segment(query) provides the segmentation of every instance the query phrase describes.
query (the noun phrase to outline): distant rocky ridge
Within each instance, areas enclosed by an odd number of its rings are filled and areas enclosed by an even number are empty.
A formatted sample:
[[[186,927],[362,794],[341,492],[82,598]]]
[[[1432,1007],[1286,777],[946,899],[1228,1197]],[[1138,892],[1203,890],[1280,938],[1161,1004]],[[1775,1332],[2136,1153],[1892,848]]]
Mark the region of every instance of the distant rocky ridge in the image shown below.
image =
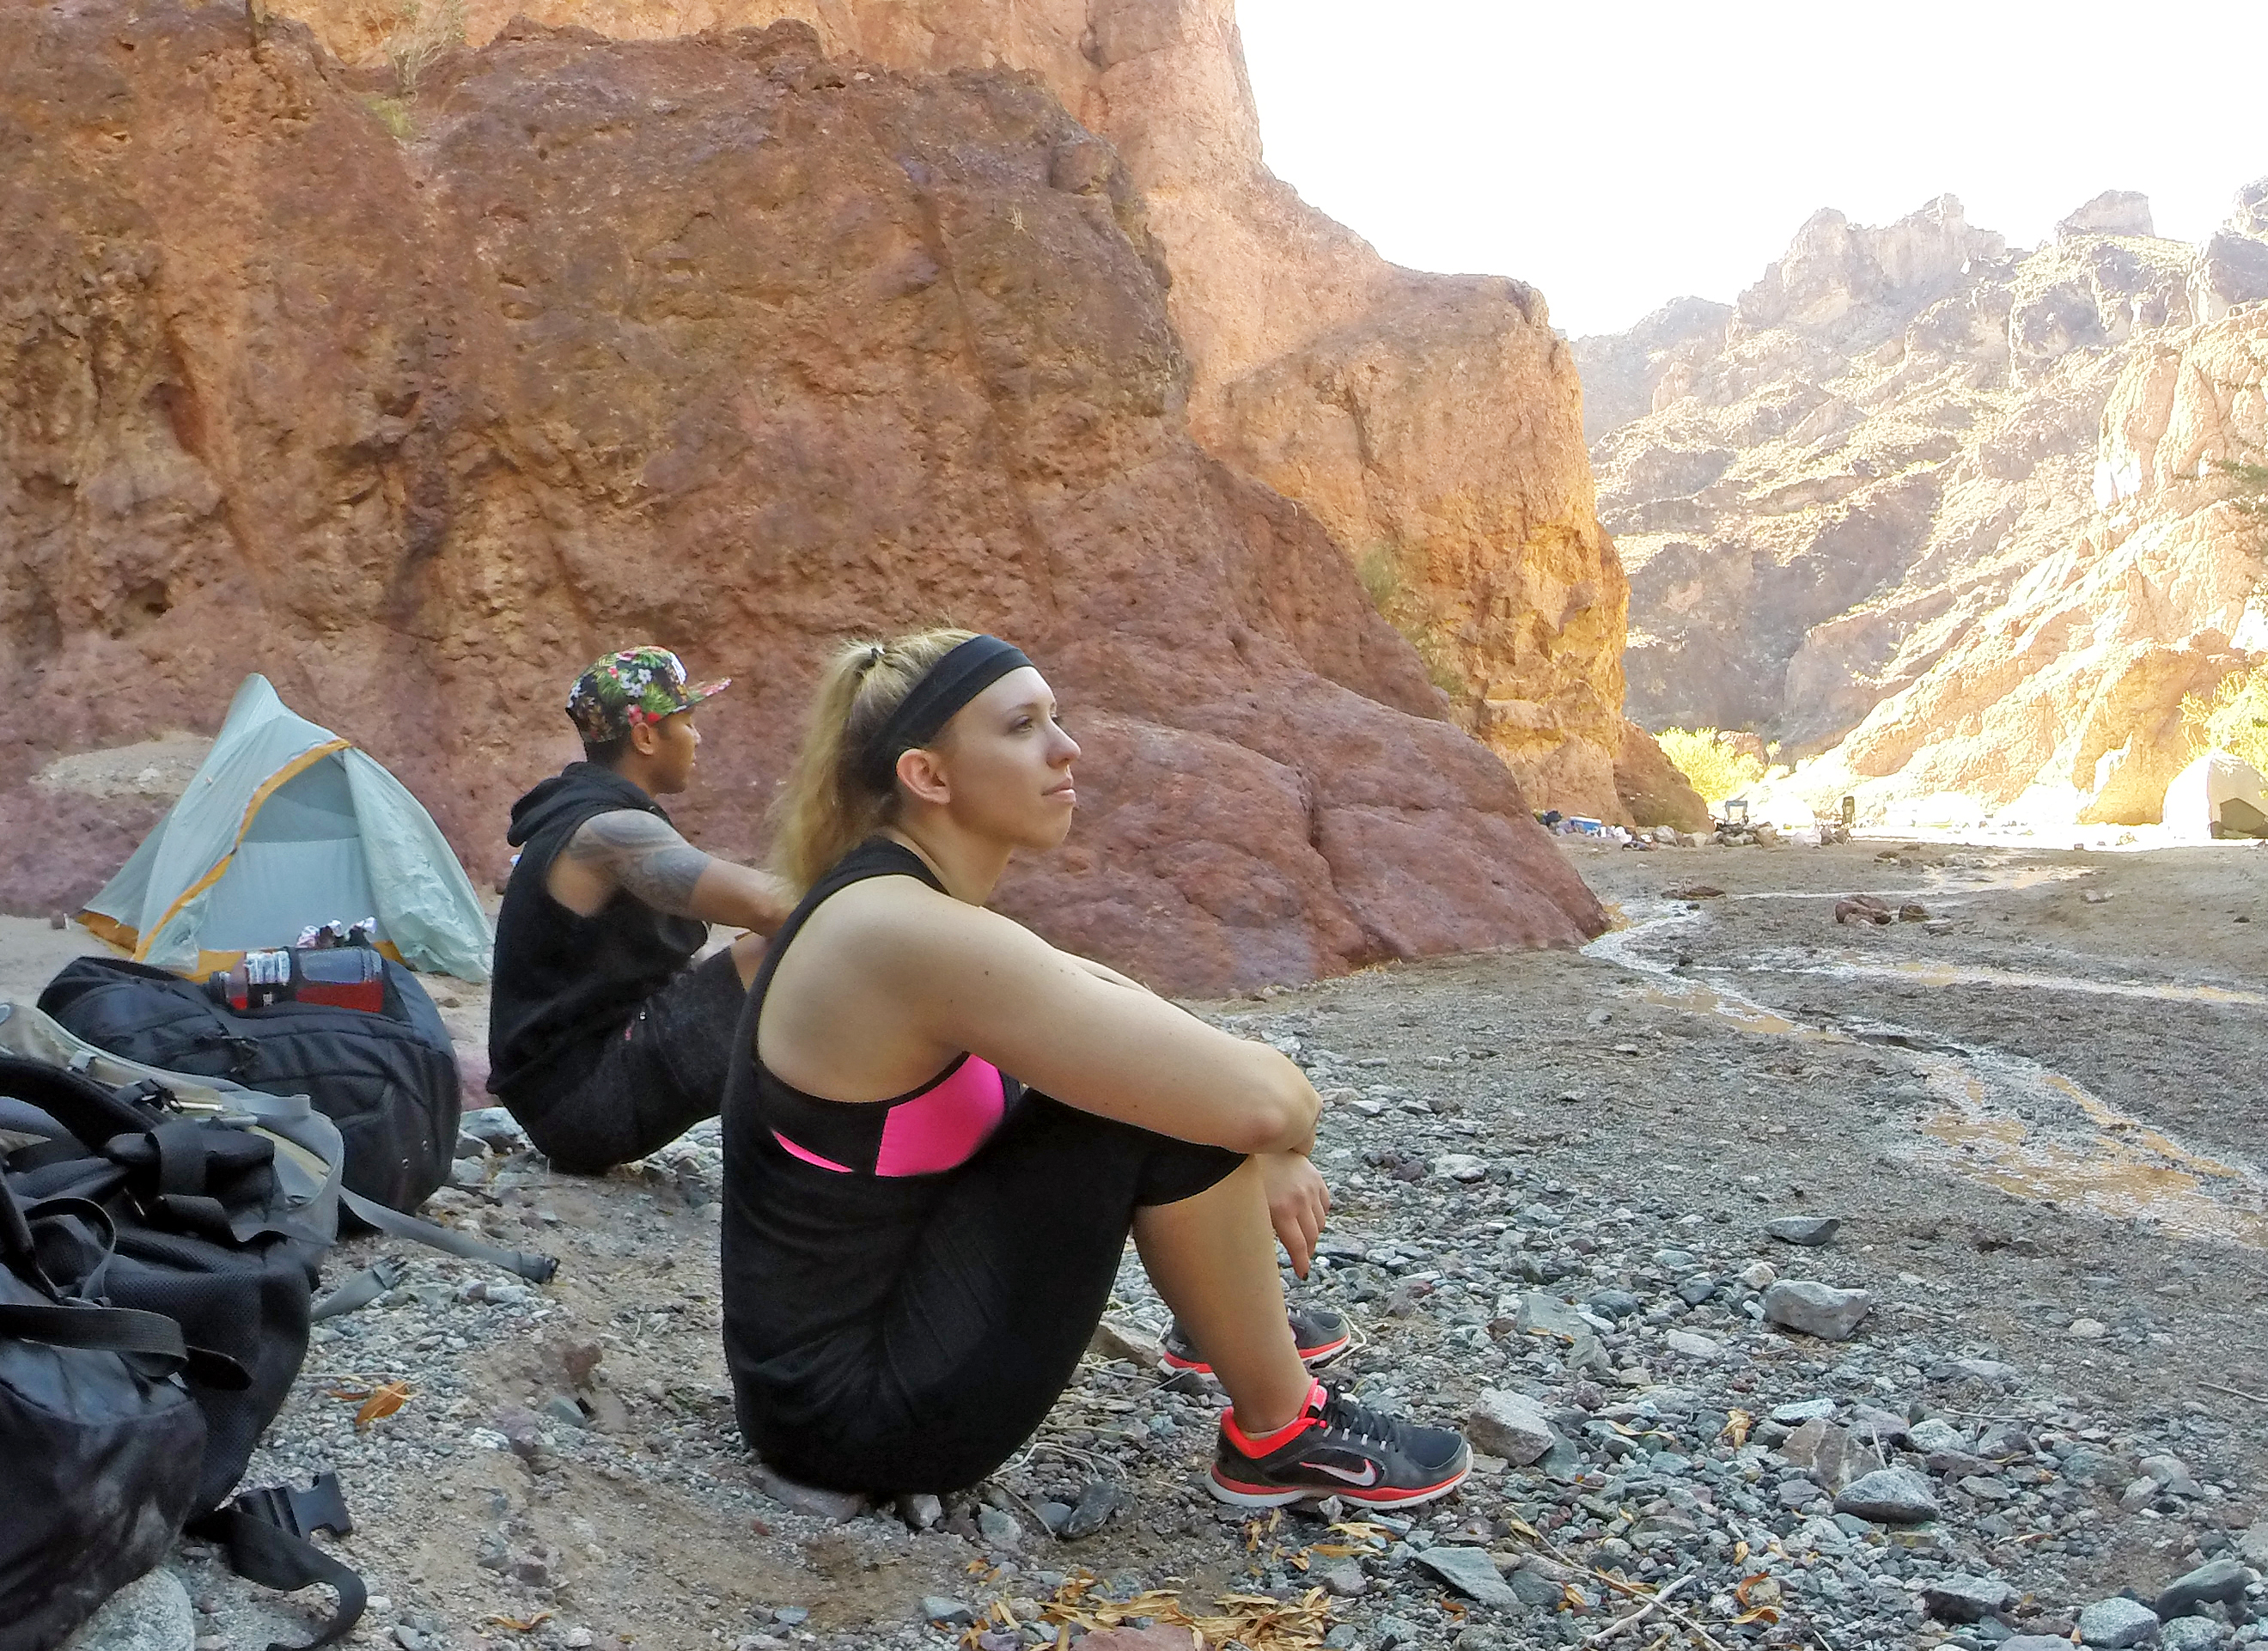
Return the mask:
[[[1622,649],[1628,585],[1595,512],[1572,357],[1552,330],[1542,295],[1512,279],[1419,274],[1389,265],[1357,235],[1306,203],[1265,166],[1232,0],[461,0],[463,35],[479,47],[516,14],[616,40],[660,40],[800,18],[815,27],[829,56],[902,71],[1009,69],[1034,74],[1071,114],[1116,147],[1171,269],[1170,314],[1190,362],[1189,424],[1211,454],[1309,508],[1348,555],[1391,570],[1394,620],[1418,643],[1456,718],[1507,763],[1534,805],[1628,820],[1624,799],[1651,796],[1651,782],[1617,761],[1628,751],[1655,770],[1623,720]],[[379,71],[446,11],[444,0],[401,8],[356,0],[276,0],[276,10],[305,20],[343,61]],[[1662,805],[1688,825],[1700,807],[1689,792]]]
[[[2259,571],[2257,527],[2231,507],[2211,461],[2259,456],[2268,291],[2268,178],[2242,191],[2228,222],[2201,247],[2156,238],[2143,196],[2111,191],[2067,216],[2049,244],[2028,253],[1970,224],[1950,195],[1878,229],[1822,210],[1734,307],[1681,299],[1624,334],[1576,341],[1603,515],[1631,571],[1630,713],[1646,725],[1752,728],[1815,763],[1797,778],[1822,798],[1854,791],[1874,815],[1950,794],[1964,807],[2127,822],[2151,819],[2182,755],[2177,705],[2268,642],[2250,595]]]
[[[665,641],[736,685],[705,711],[702,772],[677,815],[705,846],[751,855],[820,659],[843,634],[960,618],[1024,641],[1064,694],[1088,754],[1073,842],[1017,874],[1003,903],[1056,940],[1179,991],[1212,994],[1435,952],[1579,942],[1606,921],[1500,762],[1450,722],[1418,657],[1370,605],[1342,549],[1304,507],[1210,457],[1189,433],[1189,365],[1167,318],[1167,263],[1126,168],[1027,74],[889,72],[830,57],[806,24],[631,44],[525,23],[428,66],[412,121],[286,18],[251,37],[243,9],[145,0],[0,10],[0,218],[11,234],[0,294],[0,906],[45,911],[91,893],[163,807],[145,742],[213,724],[245,672],[266,671],[295,709],[363,742],[421,793],[477,876],[501,870],[511,799],[573,753],[560,695],[593,653],[635,637]],[[74,753],[134,763],[123,788]]]

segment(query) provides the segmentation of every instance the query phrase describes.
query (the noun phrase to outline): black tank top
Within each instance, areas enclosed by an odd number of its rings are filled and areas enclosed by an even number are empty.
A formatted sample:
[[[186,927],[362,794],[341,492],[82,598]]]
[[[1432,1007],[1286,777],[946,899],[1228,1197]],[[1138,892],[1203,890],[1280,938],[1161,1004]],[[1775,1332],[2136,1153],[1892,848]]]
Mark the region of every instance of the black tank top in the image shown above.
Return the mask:
[[[504,894],[497,925],[490,1029],[490,1091],[516,1104],[541,1105],[547,1094],[578,1080],[642,1003],[686,968],[709,936],[705,922],[660,912],[621,890],[594,915],[579,916],[550,896],[545,881],[556,856],[585,822],[600,814],[630,809],[670,818],[644,789],[602,766],[579,761],[533,789],[514,806],[508,841],[521,850]]]
[[[966,1054],[917,1089],[887,1102],[849,1104],[811,1095],[783,1082],[756,1058],[755,1037],[777,966],[812,913],[840,889],[870,878],[907,874],[942,892],[942,885],[916,853],[879,837],[850,851],[813,887],[771,940],[736,1032],[722,1116],[725,1161],[722,1260],[725,1342],[743,1424],[756,1448],[829,1411],[836,1378],[857,1380],[862,1353],[858,1345],[946,1185],[1022,1098],[1023,1086]]]

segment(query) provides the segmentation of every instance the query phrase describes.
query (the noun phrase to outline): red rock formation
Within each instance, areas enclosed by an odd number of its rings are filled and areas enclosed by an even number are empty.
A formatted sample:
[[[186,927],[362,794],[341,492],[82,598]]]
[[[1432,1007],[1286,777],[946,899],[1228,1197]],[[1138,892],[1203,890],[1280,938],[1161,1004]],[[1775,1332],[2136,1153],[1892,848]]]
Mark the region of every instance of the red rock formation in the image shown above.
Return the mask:
[[[705,714],[703,778],[680,815],[703,843],[748,854],[811,674],[833,638],[952,617],[1016,636],[1049,668],[1086,742],[1082,820],[1067,850],[1013,883],[1005,903],[1052,936],[1189,992],[1329,974],[1371,959],[1485,946],[1572,943],[1604,922],[1498,761],[1445,720],[1419,661],[1375,613],[1314,517],[1204,455],[1186,433],[1187,365],[1166,318],[1162,261],[1127,173],[1028,79],[997,74],[904,77],[827,62],[807,28],[637,45],[526,26],[429,71],[406,139],[296,24],[274,24],[254,50],[240,10],[90,3],[0,15],[0,215],[16,238],[0,276],[0,806],[15,841],[63,827],[70,796],[28,782],[52,756],[212,724],[244,671],[265,670],[296,708],[358,739],[420,792],[475,870],[496,871],[511,797],[573,750],[556,704],[574,671],[602,648],[651,637],[740,682]],[[92,887],[118,844],[63,842],[10,867],[7,903],[40,910]]]
[[[1624,574],[1598,519],[1580,424],[1580,390],[1568,348],[1555,336],[1541,295],[1514,281],[1425,275],[1397,269],[1268,172],[1231,0],[461,0],[465,36],[482,44],[516,14],[626,39],[656,39],[799,17],[817,28],[829,55],[923,72],[1005,66],[1035,73],[1072,114],[1120,151],[1173,270],[1169,313],[1191,362],[1191,428],[1210,452],[1314,510],[1349,556],[1390,566],[1403,595],[1392,615],[1432,663],[1459,719],[1506,761],[1536,805],[1619,818],[1614,768],[1620,749]],[[445,0],[378,7],[364,0],[280,0],[349,61],[381,64],[449,17]]]

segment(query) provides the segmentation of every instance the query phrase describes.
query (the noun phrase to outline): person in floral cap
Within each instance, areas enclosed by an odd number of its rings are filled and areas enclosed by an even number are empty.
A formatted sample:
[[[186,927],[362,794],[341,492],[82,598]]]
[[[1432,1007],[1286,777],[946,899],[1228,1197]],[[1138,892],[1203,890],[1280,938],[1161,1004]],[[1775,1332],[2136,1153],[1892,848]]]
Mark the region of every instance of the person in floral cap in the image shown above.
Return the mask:
[[[507,840],[519,850],[498,917],[490,1016],[489,1086],[557,1168],[593,1174],[654,1152],[719,1109],[733,1031],[765,943],[794,904],[784,884],[770,873],[708,855],[685,841],[655,798],[686,791],[697,763],[696,707],[729,686],[729,679],[694,684],[675,653],[652,645],[621,649],[593,662],[574,682],[564,707],[584,745],[584,756],[516,802]],[[696,965],[714,923],[748,932]]]

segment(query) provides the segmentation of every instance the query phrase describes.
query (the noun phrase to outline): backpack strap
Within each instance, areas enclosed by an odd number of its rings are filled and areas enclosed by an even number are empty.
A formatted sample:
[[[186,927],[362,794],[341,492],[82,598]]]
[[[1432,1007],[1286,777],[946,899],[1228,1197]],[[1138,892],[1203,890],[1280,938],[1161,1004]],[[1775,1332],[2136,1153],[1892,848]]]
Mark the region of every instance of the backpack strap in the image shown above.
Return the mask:
[[[225,1507],[187,1526],[187,1535],[223,1544],[235,1573],[266,1587],[289,1591],[320,1583],[335,1589],[338,1606],[321,1632],[303,1648],[272,1643],[268,1651],[313,1651],[343,1638],[358,1624],[367,1603],[366,1588],[359,1575],[317,1547],[308,1537],[318,1529],[344,1537],[354,1531],[335,1472],[323,1472],[304,1492],[282,1485],[246,1491]]]
[[[106,1143],[120,1134],[142,1134],[153,1129],[154,1117],[107,1087],[80,1072],[36,1059],[0,1050],[0,1089],[41,1109],[89,1148],[99,1153]]]
[[[161,1314],[137,1309],[99,1307],[88,1304],[32,1304],[0,1303],[0,1333],[53,1346],[134,1355],[162,1361],[172,1370],[185,1369],[191,1359],[177,1322]]]
[[[358,1309],[399,1285],[407,1273],[402,1263],[383,1256],[372,1265],[355,1273],[311,1307],[311,1323],[317,1323]]]
[[[488,1262],[536,1284],[549,1283],[556,1273],[557,1260],[547,1255],[509,1250],[434,1223],[404,1214],[341,1188],[341,1200],[346,1208],[378,1230],[463,1258]]]

